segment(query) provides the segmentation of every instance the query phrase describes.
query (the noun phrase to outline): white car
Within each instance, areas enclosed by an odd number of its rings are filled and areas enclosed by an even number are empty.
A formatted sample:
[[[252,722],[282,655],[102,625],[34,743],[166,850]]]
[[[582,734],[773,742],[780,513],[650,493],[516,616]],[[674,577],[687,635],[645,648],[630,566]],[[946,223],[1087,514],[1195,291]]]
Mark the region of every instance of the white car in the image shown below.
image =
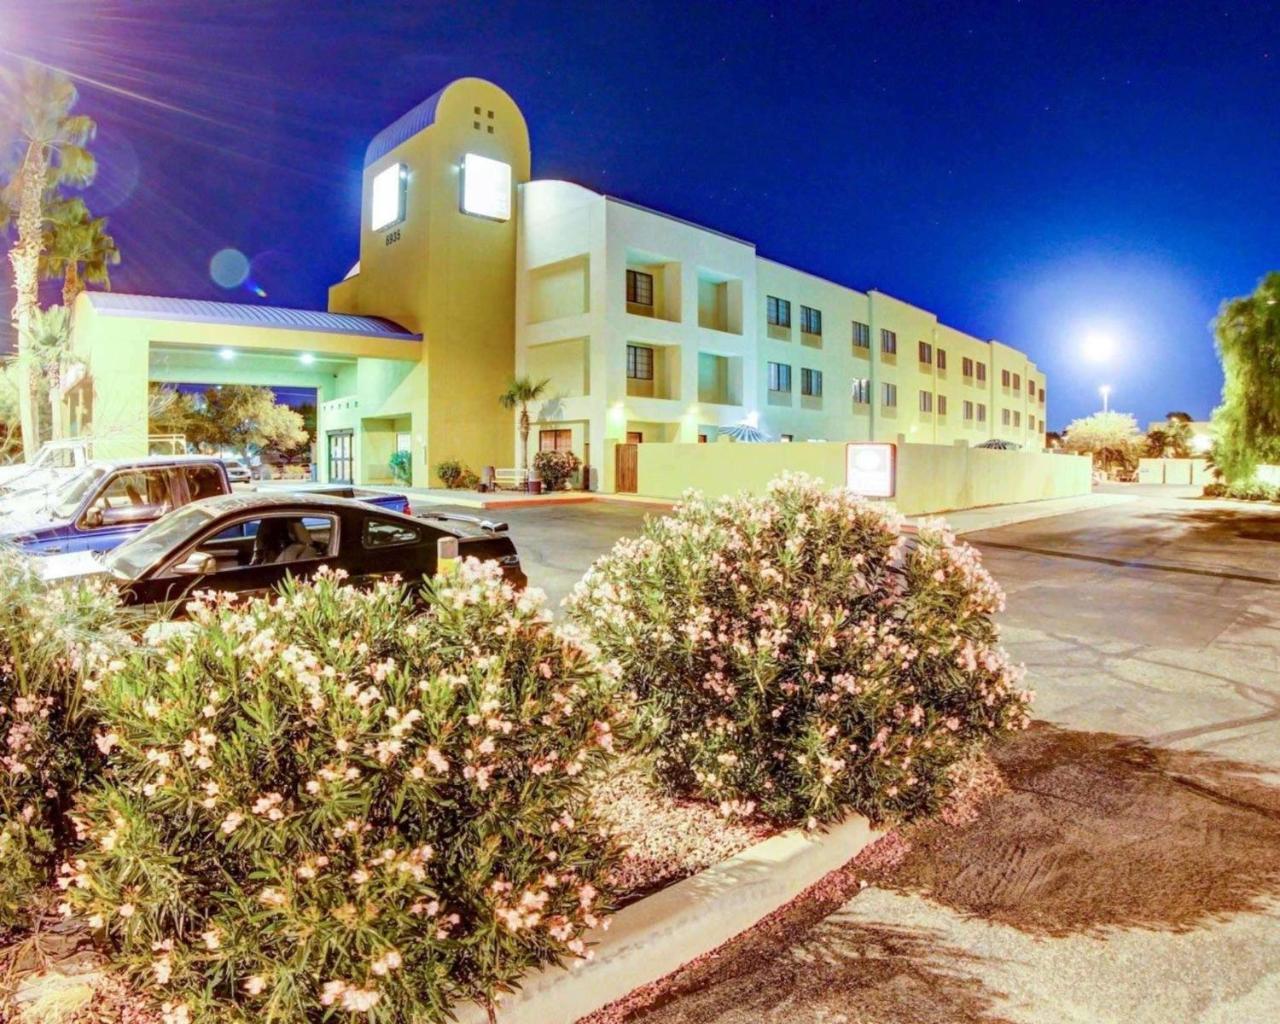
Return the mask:
[[[253,478],[252,470],[243,460],[230,459],[223,462],[229,480],[232,484],[251,483]]]

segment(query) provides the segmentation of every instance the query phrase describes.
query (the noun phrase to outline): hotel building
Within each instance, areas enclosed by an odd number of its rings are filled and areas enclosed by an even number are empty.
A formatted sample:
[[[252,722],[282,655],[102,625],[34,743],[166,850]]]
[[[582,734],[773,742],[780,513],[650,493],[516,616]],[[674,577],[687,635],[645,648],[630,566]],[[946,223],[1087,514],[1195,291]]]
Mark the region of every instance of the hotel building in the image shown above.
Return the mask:
[[[984,341],[939,322],[937,315],[876,290],[858,291],[763,258],[751,243],[561,181],[532,180],[528,130],[516,104],[498,86],[461,78],[409,111],[370,141],[364,164],[359,261],[332,289],[326,311],[86,292],[77,305],[73,343],[87,371],[67,392],[65,416],[71,433],[91,433],[129,455],[141,443],[149,383],[246,383],[316,390],[317,461],[322,481],[389,482],[388,459],[397,448],[411,451],[414,485],[433,485],[432,466],[456,458],[476,469],[518,465],[517,419],[496,401],[514,374],[549,380],[546,396],[532,406],[531,448],[571,449],[583,459],[591,488],[613,490],[631,487],[623,459],[630,444],[719,442],[722,428],[749,423],[777,440],[881,440],[947,444],[1004,440],[1041,448],[1046,418],[1045,378],[1022,352],[995,341]]]

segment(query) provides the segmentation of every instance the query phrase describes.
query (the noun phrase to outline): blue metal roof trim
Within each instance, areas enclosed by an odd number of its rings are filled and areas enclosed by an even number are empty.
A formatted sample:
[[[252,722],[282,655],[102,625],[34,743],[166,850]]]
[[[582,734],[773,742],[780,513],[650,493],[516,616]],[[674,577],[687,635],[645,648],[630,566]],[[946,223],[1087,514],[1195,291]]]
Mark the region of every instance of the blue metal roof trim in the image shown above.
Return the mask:
[[[422,337],[385,318],[280,307],[156,296],[101,292],[89,292],[89,301],[95,310],[105,315],[133,316],[153,319],[261,327],[419,341]]]
[[[439,102],[444,93],[450,86],[446,86],[414,107],[375,135],[367,147],[363,167],[368,168],[376,161],[416,134],[434,123]]]

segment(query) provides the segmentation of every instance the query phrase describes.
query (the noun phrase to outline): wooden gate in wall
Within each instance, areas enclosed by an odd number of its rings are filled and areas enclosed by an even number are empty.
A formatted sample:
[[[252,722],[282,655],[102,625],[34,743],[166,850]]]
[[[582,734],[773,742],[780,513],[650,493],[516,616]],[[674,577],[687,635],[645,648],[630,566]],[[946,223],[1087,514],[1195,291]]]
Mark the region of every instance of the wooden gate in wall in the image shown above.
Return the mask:
[[[637,444],[631,443],[617,445],[615,449],[615,491],[622,493],[637,493]]]

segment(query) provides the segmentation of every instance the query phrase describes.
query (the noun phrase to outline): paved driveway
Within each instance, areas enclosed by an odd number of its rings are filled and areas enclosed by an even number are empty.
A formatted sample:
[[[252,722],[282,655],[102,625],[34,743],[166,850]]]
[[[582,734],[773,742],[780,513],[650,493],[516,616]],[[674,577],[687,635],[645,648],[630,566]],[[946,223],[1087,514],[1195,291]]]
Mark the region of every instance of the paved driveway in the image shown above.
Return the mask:
[[[851,866],[713,957],[680,973],[662,992],[606,1019],[661,1024],[1046,1022],[1141,1024],[1247,1024],[1280,1018],[1280,510],[1133,491],[1135,502],[969,535],[1009,594],[1003,634],[1038,692],[1036,728],[996,751],[995,795],[957,827],[920,826]]]
[[[530,585],[538,587],[547,593],[551,607],[556,608],[597,558],[609,551],[619,538],[638,534],[647,515],[661,514],[662,509],[634,503],[592,502],[579,504],[550,505],[479,512],[473,509],[442,506],[424,507],[422,511],[455,511],[469,515],[479,515],[508,523]]]

